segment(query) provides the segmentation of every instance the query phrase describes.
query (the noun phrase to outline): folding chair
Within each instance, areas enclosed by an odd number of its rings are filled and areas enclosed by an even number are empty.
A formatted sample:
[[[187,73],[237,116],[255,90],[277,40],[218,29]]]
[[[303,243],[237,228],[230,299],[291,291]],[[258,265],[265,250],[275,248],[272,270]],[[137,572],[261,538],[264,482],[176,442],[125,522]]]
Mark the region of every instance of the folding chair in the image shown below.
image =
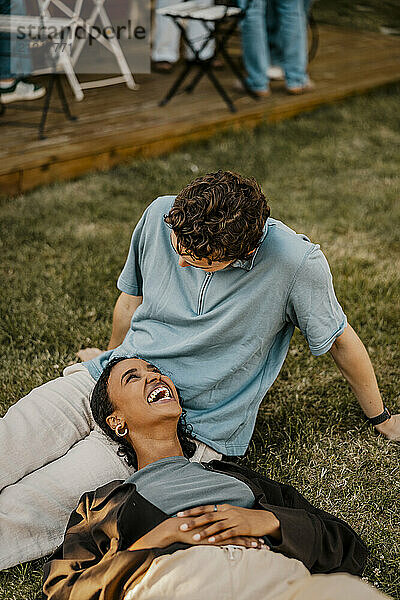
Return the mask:
[[[47,17],[51,16],[51,9],[52,5],[62,13],[73,20],[74,26],[70,36],[70,41],[60,58],[59,63],[66,75],[77,100],[82,100],[84,96],[83,90],[122,83],[126,83],[127,87],[133,90],[138,89],[118,40],[113,36],[109,38],[105,36],[103,32],[112,30],[112,23],[104,6],[106,0],[90,0],[93,5],[90,15],[85,19],[81,15],[83,0],[76,0],[74,8],[67,5],[61,0],[38,0],[40,14]],[[94,25],[99,17],[102,25],[102,31],[98,32],[94,39],[115,56],[121,75],[114,77],[109,77],[98,80],[80,83],[77,78],[74,69],[84,47],[91,35]],[[87,38],[76,40],[74,33],[78,25],[87,33]]]
[[[161,102],[160,106],[166,105],[179,90],[191,71],[197,67],[198,71],[191,82],[184,91],[192,93],[204,75],[208,77],[229,108],[231,112],[236,112],[236,107],[214,72],[213,64],[217,56],[221,55],[248,94],[255,99],[259,99],[257,95],[249,88],[239,66],[228,53],[227,43],[244,17],[252,0],[248,0],[244,8],[240,8],[234,3],[229,2],[208,7],[204,7],[202,0],[189,0],[157,10],[158,14],[170,17],[181,31],[183,39],[194,55],[194,60],[186,61],[186,65]],[[186,33],[185,23],[190,20],[195,20],[203,24],[205,32],[204,39],[197,49]],[[205,47],[213,41],[215,42],[215,53],[209,60],[202,60],[200,56]]]
[[[15,34],[19,34],[23,31],[30,31],[32,27],[36,30],[40,31],[40,35],[46,38],[49,49],[46,55],[51,63],[50,72],[51,73],[42,111],[42,115],[38,127],[40,140],[45,138],[44,132],[54,86],[55,85],[62,105],[62,109],[66,117],[70,120],[76,120],[76,117],[71,114],[61,81],[57,73],[57,65],[63,50],[63,44],[59,42],[63,37],[63,32],[71,28],[71,18],[44,17],[19,15],[0,15],[0,32]],[[6,106],[0,102],[0,115],[4,114],[6,110]]]

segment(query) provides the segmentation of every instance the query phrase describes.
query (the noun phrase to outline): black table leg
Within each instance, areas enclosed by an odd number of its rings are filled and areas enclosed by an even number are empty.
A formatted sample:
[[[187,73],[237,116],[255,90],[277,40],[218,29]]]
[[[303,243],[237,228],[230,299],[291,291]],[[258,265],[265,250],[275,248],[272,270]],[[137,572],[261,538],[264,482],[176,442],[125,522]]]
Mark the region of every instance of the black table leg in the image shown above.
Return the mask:
[[[163,106],[167,104],[171,99],[178,91],[180,87],[188,75],[193,66],[189,62],[188,61],[180,75],[176,80],[169,90],[164,98],[160,101],[159,106]]]
[[[237,112],[237,110],[228,94],[215,76],[211,67],[205,71],[205,72],[213,84],[216,89],[219,93],[228,106],[231,112]]]
[[[56,75],[54,73],[50,76],[48,88],[45,96],[45,100],[42,112],[41,120],[39,126],[39,139],[45,139],[44,131],[50,104],[50,102],[54,86],[55,80]]]
[[[71,114],[70,110],[69,105],[66,98],[62,82],[59,75],[58,77],[56,74],[57,79],[56,80],[56,84],[58,93],[62,106],[64,113],[68,119],[73,121],[77,120],[77,117]]]
[[[205,74],[205,70],[204,65],[198,65],[199,67],[198,71],[192,81],[188,86],[186,86],[184,91],[188,93],[192,93],[197,85]]]

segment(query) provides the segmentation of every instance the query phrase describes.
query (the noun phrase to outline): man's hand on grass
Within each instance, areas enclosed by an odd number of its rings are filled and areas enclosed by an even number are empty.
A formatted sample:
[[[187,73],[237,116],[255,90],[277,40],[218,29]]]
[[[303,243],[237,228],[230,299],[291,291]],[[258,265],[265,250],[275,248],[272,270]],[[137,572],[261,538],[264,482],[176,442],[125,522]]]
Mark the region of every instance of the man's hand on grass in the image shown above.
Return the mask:
[[[374,426],[376,430],[383,435],[388,439],[392,441],[396,441],[400,442],[400,414],[396,414],[391,416],[388,420],[381,424]]]
[[[86,348],[79,350],[76,354],[76,356],[83,362],[90,360],[96,357],[104,352],[104,351],[97,348]]]

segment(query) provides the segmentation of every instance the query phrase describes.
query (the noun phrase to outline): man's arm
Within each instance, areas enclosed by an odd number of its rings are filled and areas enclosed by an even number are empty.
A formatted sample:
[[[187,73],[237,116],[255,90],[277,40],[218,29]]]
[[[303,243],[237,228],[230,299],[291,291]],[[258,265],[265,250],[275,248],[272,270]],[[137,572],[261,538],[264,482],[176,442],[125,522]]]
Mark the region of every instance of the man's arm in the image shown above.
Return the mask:
[[[120,345],[123,341],[127,332],[128,332],[133,314],[143,301],[143,296],[134,296],[121,292],[121,293],[115,305],[113,316],[112,334],[107,348],[108,350],[113,349]]]
[[[371,418],[383,413],[384,407],[372,364],[364,345],[351,326],[348,324],[343,333],[336,339],[331,348],[330,352],[337,366],[349,384],[366,416]],[[392,417],[383,423],[376,426],[377,430],[389,439],[393,440],[400,441],[400,415],[392,415]]]
[[[109,350],[113,349],[120,345],[123,341],[127,332],[128,332],[133,314],[142,302],[143,298],[142,296],[134,296],[121,292],[115,305],[113,315],[112,334],[107,349]],[[83,361],[91,360],[103,352],[104,351],[97,348],[87,348],[80,350],[76,355]]]

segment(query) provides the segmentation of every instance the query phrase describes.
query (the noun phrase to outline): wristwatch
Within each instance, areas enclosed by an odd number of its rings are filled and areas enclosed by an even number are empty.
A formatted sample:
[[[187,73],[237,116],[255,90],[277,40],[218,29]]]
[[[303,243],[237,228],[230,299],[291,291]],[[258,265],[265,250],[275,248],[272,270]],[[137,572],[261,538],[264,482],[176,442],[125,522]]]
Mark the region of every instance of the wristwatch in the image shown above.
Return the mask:
[[[391,415],[390,411],[389,410],[385,405],[382,413],[372,418],[368,418],[369,423],[374,426],[378,425],[390,419]]]

